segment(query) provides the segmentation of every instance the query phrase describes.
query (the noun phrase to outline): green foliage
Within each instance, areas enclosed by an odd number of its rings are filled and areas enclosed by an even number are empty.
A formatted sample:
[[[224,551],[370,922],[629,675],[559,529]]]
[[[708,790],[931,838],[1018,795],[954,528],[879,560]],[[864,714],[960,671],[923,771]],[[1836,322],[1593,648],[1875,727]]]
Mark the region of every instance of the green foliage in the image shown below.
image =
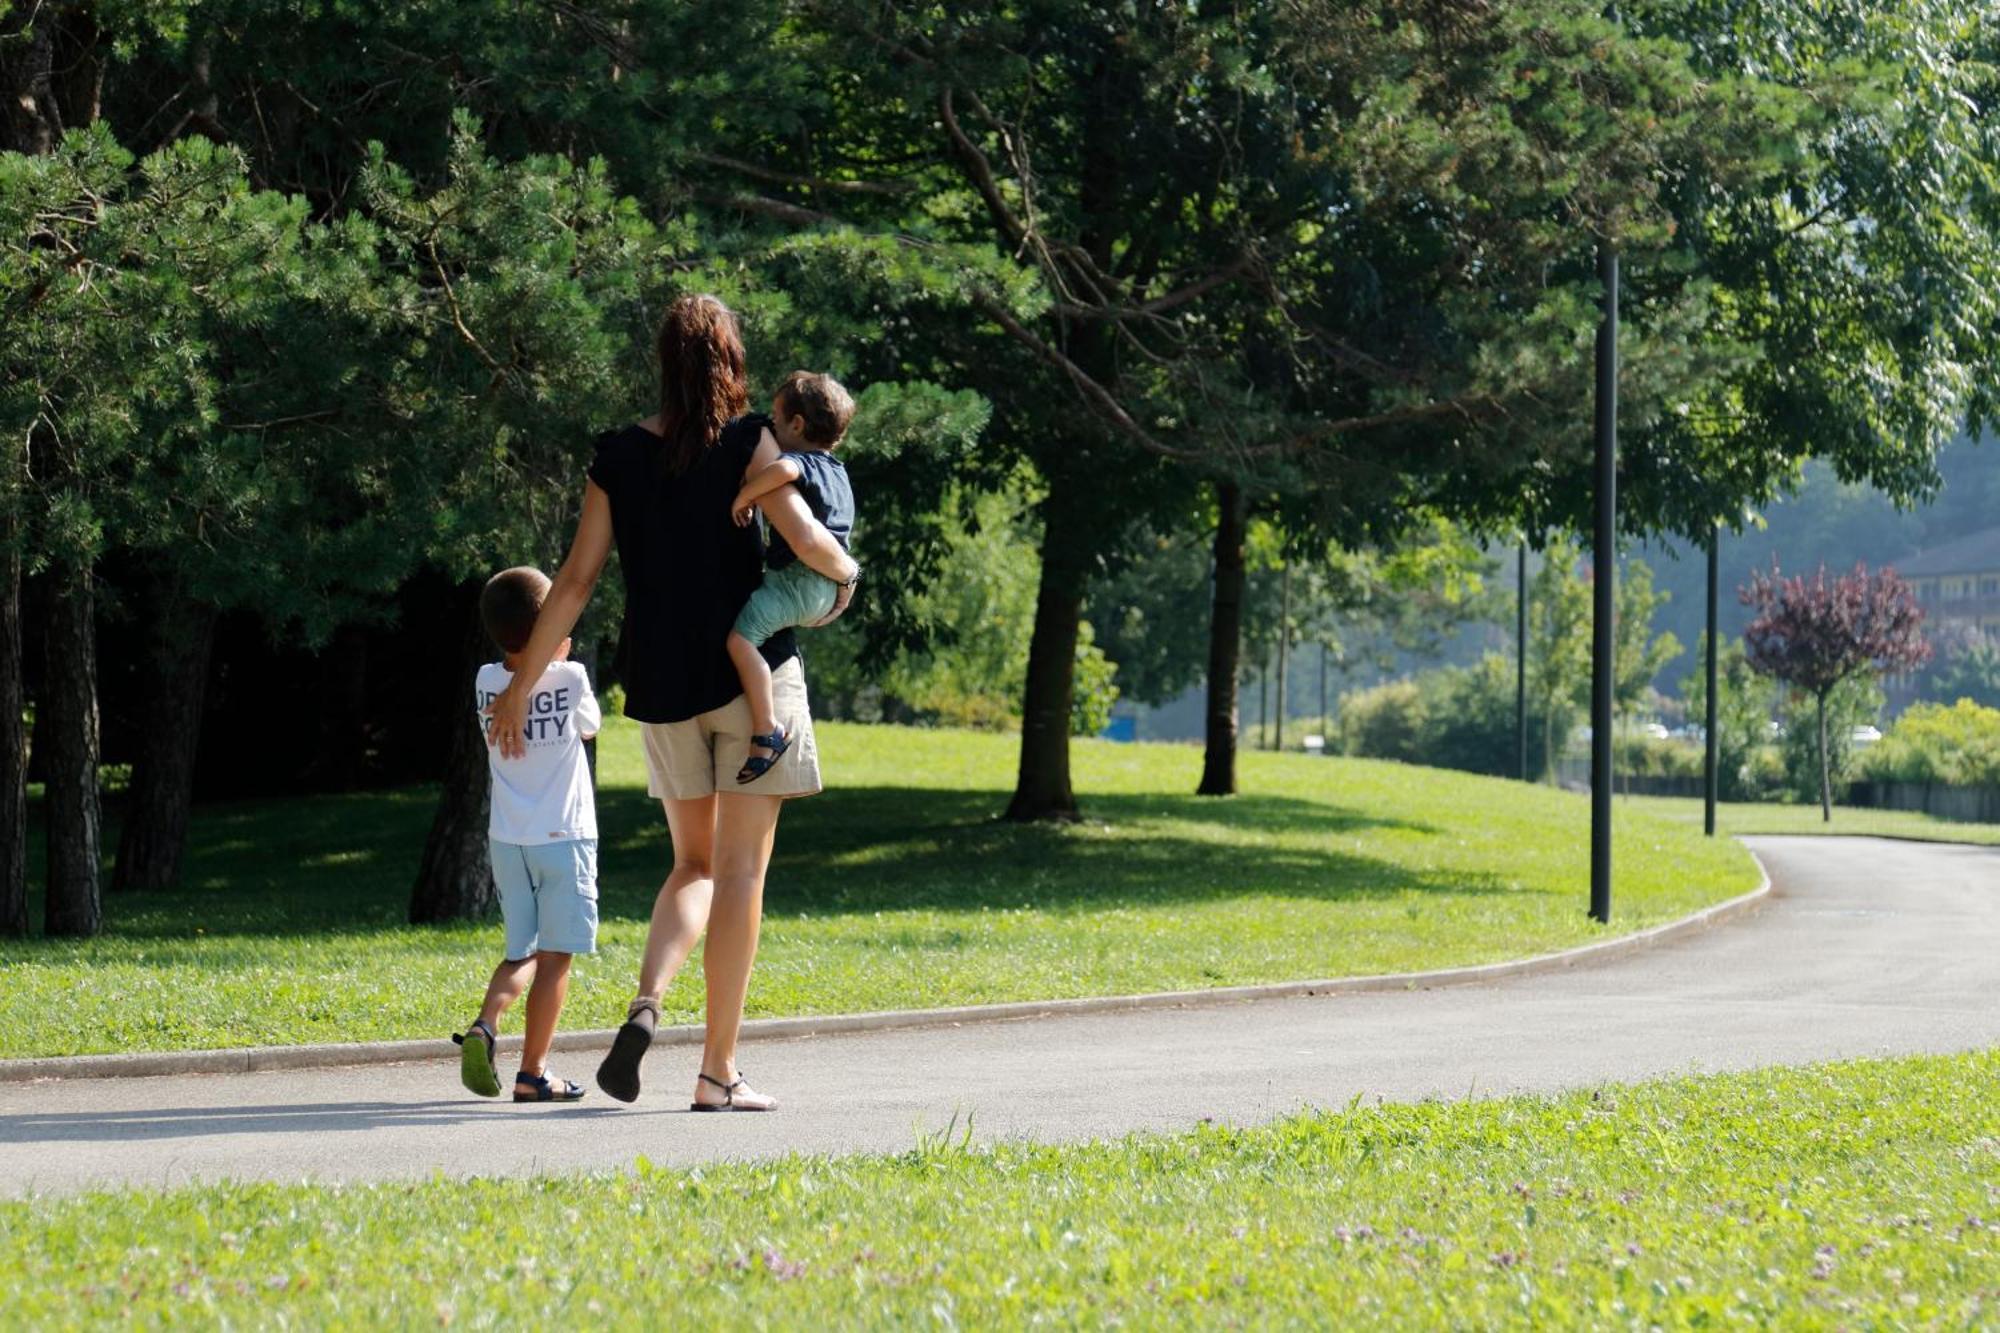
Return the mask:
[[[1590,585],[1577,575],[1580,552],[1573,539],[1560,534],[1543,549],[1541,566],[1530,585],[1527,670],[1530,698],[1542,725],[1544,776],[1553,782],[1556,765],[1587,706],[1591,667],[1592,594]]]
[[[1245,793],[1225,803],[1191,795],[1202,756],[1193,747],[1077,742],[1077,780],[1097,792],[1096,819],[1075,826],[1013,825],[990,817],[1017,772],[1013,738],[985,732],[829,724],[818,729],[828,792],[787,805],[770,874],[752,1017],[1057,998],[1409,970],[1522,956],[1603,938],[1579,908],[1587,881],[1587,803],[1558,791],[1400,765],[1266,753],[1240,756]],[[497,923],[414,928],[405,924],[409,872],[432,820],[434,789],[197,805],[183,888],[107,900],[107,932],[93,941],[0,940],[0,1057],[423,1037],[441,1039],[476,1001],[501,942]],[[668,845],[657,802],[647,798],[637,726],[614,716],[599,739],[601,953],[577,962],[565,1024],[606,1027],[624,1011]],[[1748,890],[1756,871],[1742,848],[1651,818],[1619,819],[1619,930],[1640,930]],[[668,1022],[699,1022],[703,980],[692,965],[664,998]]]
[[[1346,754],[1412,763],[1423,762],[1428,714],[1424,693],[1418,683],[1406,678],[1343,694],[1339,702],[1339,725],[1343,750]]]
[[[1917,703],[1903,713],[1880,742],[1867,749],[1859,765],[1862,776],[1878,781],[1943,784],[1965,786],[2000,786],[2000,710],[1960,698],[1955,704]]]
[[[1753,800],[1764,790],[1754,760],[1770,738],[1776,692],[1774,685],[1750,666],[1741,639],[1724,639],[1719,647],[1717,720],[1718,786],[1721,800]],[[1706,631],[1696,645],[1695,670],[1681,681],[1689,721],[1699,726],[1706,717]]]
[[[1119,689],[1114,681],[1118,668],[1095,643],[1091,623],[1083,620],[1079,625],[1071,704],[1071,735],[1094,736],[1102,732],[1110,722],[1112,710],[1119,696]]]
[[[1927,696],[1948,701],[1968,699],[1991,708],[2000,708],[2000,633],[1972,632],[1950,636],[1943,645],[1934,668],[1924,676],[1920,687]]]
[[[1673,633],[1651,634],[1655,612],[1669,600],[1669,594],[1654,589],[1652,570],[1642,559],[1625,560],[1617,577],[1614,654],[1614,708],[1617,715],[1628,715],[1657,701],[1651,682],[1663,667],[1682,652],[1682,646]]]
[[[931,1131],[897,1155],[787,1158],[669,1170],[641,1157],[628,1171],[357,1185],[239,1183],[0,1204],[0,1267],[17,1319],[34,1326],[79,1326],[111,1321],[413,1325],[480,1320],[503,1290],[510,1310],[565,1310],[612,1327],[651,1322],[666,1308],[690,1324],[831,1327],[1183,1326],[1432,1328],[1979,1327],[1992,1322],[2000,1234],[1991,1218],[1998,1054],[1984,1051],[1597,1086],[1551,1095],[1358,1106],[1293,1115],[1268,1124],[1070,1144],[986,1143]]]
[[[1794,835],[1877,836],[1972,845],[2000,846],[2000,824],[1983,824],[1950,820],[1919,811],[1842,807],[1838,823],[1823,822],[1818,806],[1760,801],[1721,804],[1718,809],[1718,832],[1726,838],[1765,834]],[[1705,815],[1701,799],[1635,796],[1623,799],[1634,809],[1685,825],[1701,826]]]
[[[1363,757],[1394,759],[1498,776],[1518,776],[1520,760],[1515,667],[1511,657],[1489,652],[1475,666],[1440,668],[1341,696],[1339,729],[1344,752]],[[1542,748],[1547,730],[1531,696],[1528,722],[1529,772],[1542,772],[1551,765]]]
[[[1832,795],[1835,799],[1858,774],[1857,749],[1851,736],[1855,728],[1873,723],[1882,710],[1883,692],[1871,676],[1855,676],[1842,681],[1828,693],[1825,708],[1827,738],[1826,767]],[[1818,801],[1822,795],[1817,706],[1812,695],[1795,690],[1787,695],[1781,751],[1786,792],[1797,801]]]

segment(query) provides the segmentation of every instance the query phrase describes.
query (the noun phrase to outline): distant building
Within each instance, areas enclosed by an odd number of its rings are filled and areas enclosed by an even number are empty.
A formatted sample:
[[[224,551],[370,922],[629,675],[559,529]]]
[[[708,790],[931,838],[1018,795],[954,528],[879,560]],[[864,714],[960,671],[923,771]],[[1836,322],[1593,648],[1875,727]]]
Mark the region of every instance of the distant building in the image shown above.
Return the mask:
[[[1889,564],[1910,586],[1926,616],[1925,631],[1935,640],[1939,631],[1961,626],[2000,636],[2000,527],[1993,527]],[[1890,709],[1899,712],[1917,697],[1915,676],[1901,674],[1884,681]]]

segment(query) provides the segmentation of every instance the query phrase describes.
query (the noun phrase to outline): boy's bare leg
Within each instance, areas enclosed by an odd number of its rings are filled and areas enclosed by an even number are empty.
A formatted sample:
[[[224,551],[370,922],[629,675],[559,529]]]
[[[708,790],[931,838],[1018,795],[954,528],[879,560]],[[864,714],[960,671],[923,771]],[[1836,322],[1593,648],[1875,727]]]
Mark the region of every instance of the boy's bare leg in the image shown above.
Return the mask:
[[[728,650],[737,670],[752,717],[752,735],[770,735],[776,723],[772,674],[758,647],[733,629],[728,638]],[[752,753],[768,756],[771,751],[766,747],[752,745]]]
[[[525,1028],[520,1068],[524,1075],[543,1075],[546,1071],[547,1057],[566,996],[571,970],[572,954],[542,951],[533,959],[534,979],[527,996]]]
[[[479,1016],[492,1032],[498,1033],[501,1018],[536,978],[537,957],[532,955],[529,959],[503,961],[493,972]]]

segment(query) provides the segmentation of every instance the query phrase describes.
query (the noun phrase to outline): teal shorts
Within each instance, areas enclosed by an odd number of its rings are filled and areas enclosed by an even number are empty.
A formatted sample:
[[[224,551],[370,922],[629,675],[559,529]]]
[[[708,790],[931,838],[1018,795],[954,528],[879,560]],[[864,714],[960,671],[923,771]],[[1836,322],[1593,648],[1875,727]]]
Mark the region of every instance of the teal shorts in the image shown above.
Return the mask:
[[[594,953],[598,923],[597,840],[590,838],[561,840],[535,845],[521,845],[489,839],[489,853],[502,913],[505,935],[505,956],[508,961],[523,961],[539,951],[575,954]]]
[[[800,562],[775,571],[766,571],[761,585],[748,599],[735,623],[735,631],[751,643],[760,646],[781,630],[814,623],[830,613],[836,601],[838,585]]]

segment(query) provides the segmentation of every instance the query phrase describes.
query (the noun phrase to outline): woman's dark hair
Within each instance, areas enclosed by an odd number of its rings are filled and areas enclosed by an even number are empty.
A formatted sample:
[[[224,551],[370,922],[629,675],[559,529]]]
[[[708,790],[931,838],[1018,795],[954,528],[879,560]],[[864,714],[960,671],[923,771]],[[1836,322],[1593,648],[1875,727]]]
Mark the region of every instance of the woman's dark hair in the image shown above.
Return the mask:
[[[661,384],[661,431],[664,442],[657,459],[661,476],[677,476],[692,468],[717,441],[724,425],[747,410],[748,394],[744,352],[737,318],[722,301],[711,295],[688,295],[677,298],[668,308],[659,331],[657,345]]]

